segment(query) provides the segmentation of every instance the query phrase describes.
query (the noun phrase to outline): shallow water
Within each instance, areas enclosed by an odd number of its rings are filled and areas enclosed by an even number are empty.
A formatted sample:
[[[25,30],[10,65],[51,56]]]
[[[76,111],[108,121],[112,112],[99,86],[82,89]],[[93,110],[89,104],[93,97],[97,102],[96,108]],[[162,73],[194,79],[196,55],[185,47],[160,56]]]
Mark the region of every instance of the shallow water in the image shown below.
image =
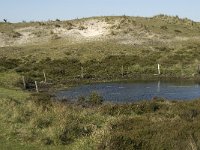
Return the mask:
[[[57,91],[56,96],[60,99],[70,99],[75,100],[79,97],[82,96],[86,96],[86,97],[92,92],[96,92],[103,96],[106,101],[119,102],[132,102],[140,100],[149,100],[155,97],[162,97],[171,100],[190,100],[198,98],[200,98],[200,84],[192,82],[187,82],[187,83],[179,81],[180,82],[153,81],[155,82],[148,82],[126,83],[101,83],[86,85],[81,85],[77,87],[74,87],[65,91]]]

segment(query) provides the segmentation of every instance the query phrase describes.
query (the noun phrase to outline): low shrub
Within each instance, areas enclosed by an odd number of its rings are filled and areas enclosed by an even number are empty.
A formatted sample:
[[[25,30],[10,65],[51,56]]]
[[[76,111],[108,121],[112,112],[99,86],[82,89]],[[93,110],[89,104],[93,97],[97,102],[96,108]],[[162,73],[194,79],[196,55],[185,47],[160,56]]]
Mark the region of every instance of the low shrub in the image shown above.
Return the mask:
[[[182,33],[182,31],[175,29],[174,32],[178,33]]]
[[[77,103],[83,106],[92,106],[101,105],[102,104],[104,100],[102,96],[101,96],[96,92],[92,92],[89,96],[89,97],[80,96],[77,101]]]
[[[78,97],[77,103],[82,105],[86,104],[86,98],[83,96],[79,96],[81,97]]]
[[[84,30],[88,28],[82,25],[81,24],[78,28],[80,30]]]
[[[60,28],[61,26],[58,24],[55,25],[56,28]]]
[[[44,108],[48,108],[46,107],[52,106],[52,100],[53,96],[48,93],[33,93],[29,99],[31,100],[36,104],[42,106],[44,106]]]
[[[135,141],[129,137],[122,135],[114,135],[116,134],[110,136],[112,137],[108,138],[110,139],[104,142],[105,143],[100,144],[98,148],[101,150],[105,149],[116,150],[128,150],[141,149],[141,144],[136,143],[136,141]]]
[[[200,113],[200,111],[195,109],[189,109],[191,110],[187,110],[181,113],[180,116],[181,118],[186,120],[187,121],[191,121],[197,117]]]
[[[89,104],[96,105],[101,105],[102,104],[104,100],[103,97],[98,94],[99,93],[94,92],[90,94],[88,101]]]
[[[164,30],[167,30],[169,28],[166,26],[161,26],[160,28]]]

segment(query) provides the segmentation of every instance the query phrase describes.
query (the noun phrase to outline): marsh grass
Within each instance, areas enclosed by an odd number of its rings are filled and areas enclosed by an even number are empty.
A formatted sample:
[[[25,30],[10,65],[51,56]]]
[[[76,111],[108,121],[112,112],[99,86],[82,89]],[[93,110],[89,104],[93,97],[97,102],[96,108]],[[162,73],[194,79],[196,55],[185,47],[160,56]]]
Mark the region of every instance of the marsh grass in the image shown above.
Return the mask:
[[[93,107],[87,107],[85,108],[79,105],[71,103],[62,103],[49,100],[50,106],[45,103],[39,105],[33,98],[37,97],[31,97],[24,101],[20,101],[8,98],[4,99],[1,98],[0,103],[1,114],[0,118],[3,123],[2,125],[7,127],[3,135],[21,143],[30,143],[36,145],[51,145],[52,147],[59,146],[63,146],[72,149],[78,148],[85,149],[166,149],[180,149],[186,147],[191,148],[191,139],[193,144],[199,147],[199,126],[198,121],[200,112],[198,100],[189,102],[172,102],[161,99],[157,99],[152,101],[147,101],[130,104],[110,104],[96,105]],[[44,110],[44,105],[46,106]]]
[[[96,92],[91,92],[93,93],[90,93],[89,97],[80,96],[77,101],[77,105],[78,104],[84,107],[97,106],[102,105],[104,101],[104,99],[100,94]]]

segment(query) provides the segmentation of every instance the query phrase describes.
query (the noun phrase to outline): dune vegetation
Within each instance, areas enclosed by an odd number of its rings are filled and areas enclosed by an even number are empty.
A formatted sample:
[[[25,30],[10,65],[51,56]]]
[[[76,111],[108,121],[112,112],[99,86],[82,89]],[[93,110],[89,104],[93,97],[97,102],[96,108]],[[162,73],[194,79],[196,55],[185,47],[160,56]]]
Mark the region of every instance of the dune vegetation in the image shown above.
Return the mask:
[[[194,80],[199,81],[200,69],[200,35],[200,23],[187,19],[182,19],[178,17],[159,15],[151,18],[121,16],[113,17],[99,17],[87,18],[65,21],[60,20],[44,22],[0,23],[0,136],[0,149],[106,149],[182,149],[195,150],[200,148],[200,127],[199,123],[200,115],[200,100],[186,101],[174,101],[161,98],[155,98],[150,101],[141,100],[141,102],[129,104],[121,104],[105,103],[102,97],[95,93],[91,93],[90,98],[80,97],[75,103],[68,100],[58,102],[52,94],[57,88],[66,88],[80,84],[107,81],[132,80],[145,80],[168,79]],[[39,82],[38,83],[40,93],[35,92],[35,81]],[[161,65],[161,74],[158,76],[157,64]],[[22,81],[23,76],[26,83],[25,88]],[[46,83],[44,77],[44,72],[47,78]]]

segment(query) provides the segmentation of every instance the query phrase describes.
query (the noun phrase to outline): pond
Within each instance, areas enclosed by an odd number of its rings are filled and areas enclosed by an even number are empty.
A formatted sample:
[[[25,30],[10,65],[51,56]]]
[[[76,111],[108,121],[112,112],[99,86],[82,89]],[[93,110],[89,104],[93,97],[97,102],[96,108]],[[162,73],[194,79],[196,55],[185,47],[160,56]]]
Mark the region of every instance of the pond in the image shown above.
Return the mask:
[[[79,98],[77,97],[84,96],[86,97],[91,94],[89,93],[96,92],[102,96],[103,96],[106,101],[125,103],[128,102],[132,102],[140,100],[150,100],[155,97],[160,97],[165,98],[169,100],[190,100],[198,98],[200,98],[200,84],[190,81],[192,82],[186,82],[178,81],[174,82],[170,81],[171,82],[163,81],[153,81],[151,82],[145,82],[123,83],[99,83],[87,85],[79,85],[81,86],[71,88],[67,90],[58,91],[55,96],[59,98],[60,99],[66,99],[75,100]]]

